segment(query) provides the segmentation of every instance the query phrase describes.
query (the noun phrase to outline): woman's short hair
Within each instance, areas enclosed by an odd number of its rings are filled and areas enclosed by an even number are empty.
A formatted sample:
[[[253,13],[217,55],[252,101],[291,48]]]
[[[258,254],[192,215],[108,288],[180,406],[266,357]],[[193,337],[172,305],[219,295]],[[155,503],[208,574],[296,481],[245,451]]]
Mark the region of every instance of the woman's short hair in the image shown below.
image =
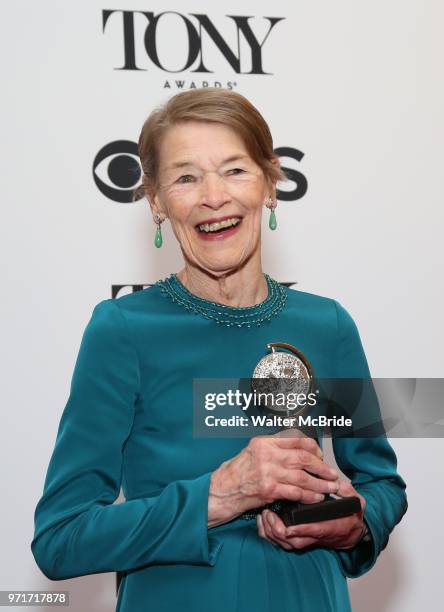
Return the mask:
[[[211,122],[221,124],[231,128],[241,137],[251,157],[261,168],[266,178],[273,183],[287,178],[276,162],[271,132],[264,118],[251,102],[237,92],[220,88],[202,88],[189,90],[176,94],[165,103],[151,112],[143,125],[138,142],[138,149],[140,160],[146,181],[156,188],[158,179],[159,154],[158,147],[163,136],[169,128],[180,123],[191,121]],[[134,199],[138,199],[145,194],[144,186],[140,185],[134,192]]]

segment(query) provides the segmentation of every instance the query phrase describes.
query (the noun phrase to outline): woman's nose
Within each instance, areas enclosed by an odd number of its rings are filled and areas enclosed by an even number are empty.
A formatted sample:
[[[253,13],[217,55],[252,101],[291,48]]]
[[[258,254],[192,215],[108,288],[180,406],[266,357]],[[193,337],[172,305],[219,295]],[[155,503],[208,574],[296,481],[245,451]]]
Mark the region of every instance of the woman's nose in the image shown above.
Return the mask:
[[[203,177],[202,181],[201,200],[202,204],[204,204],[214,208],[218,208],[224,204],[229,199],[223,178],[216,172],[206,172]]]

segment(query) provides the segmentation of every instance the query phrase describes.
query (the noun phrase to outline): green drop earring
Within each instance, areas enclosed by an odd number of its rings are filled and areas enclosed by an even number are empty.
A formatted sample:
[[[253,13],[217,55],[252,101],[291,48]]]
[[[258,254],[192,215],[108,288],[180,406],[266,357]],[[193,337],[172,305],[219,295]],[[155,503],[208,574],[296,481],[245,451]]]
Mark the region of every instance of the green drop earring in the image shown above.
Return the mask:
[[[275,213],[275,209],[277,205],[276,201],[273,200],[273,198],[269,197],[268,202],[266,205],[270,210],[269,225],[270,230],[275,230],[277,227],[277,222]]]
[[[156,230],[154,243],[157,248],[159,248],[162,246],[163,242],[161,228],[161,218],[158,212],[155,216],[155,221],[157,225],[157,229]]]

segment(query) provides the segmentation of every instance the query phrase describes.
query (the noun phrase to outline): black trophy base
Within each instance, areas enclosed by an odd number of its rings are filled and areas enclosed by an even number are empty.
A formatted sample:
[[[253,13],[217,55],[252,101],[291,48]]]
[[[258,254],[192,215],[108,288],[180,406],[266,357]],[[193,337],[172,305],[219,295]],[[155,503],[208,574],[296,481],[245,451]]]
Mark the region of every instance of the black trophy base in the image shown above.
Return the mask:
[[[283,499],[280,503],[280,507],[276,512],[283,521],[286,526],[316,522],[346,517],[361,511],[360,499],[357,496],[340,498],[335,498],[327,495],[322,502],[310,504],[305,504],[298,502]]]

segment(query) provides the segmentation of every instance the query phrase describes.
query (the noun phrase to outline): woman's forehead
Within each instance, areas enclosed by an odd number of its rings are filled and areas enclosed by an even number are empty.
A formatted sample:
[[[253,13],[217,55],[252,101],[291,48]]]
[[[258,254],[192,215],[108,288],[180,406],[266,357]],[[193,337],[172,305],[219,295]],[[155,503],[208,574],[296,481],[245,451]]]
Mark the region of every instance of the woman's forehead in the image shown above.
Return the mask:
[[[219,164],[242,159],[246,161],[251,158],[242,139],[233,129],[222,124],[198,122],[189,122],[171,126],[163,137],[160,146],[160,165],[164,168],[175,168],[185,165],[193,165],[208,161]]]

